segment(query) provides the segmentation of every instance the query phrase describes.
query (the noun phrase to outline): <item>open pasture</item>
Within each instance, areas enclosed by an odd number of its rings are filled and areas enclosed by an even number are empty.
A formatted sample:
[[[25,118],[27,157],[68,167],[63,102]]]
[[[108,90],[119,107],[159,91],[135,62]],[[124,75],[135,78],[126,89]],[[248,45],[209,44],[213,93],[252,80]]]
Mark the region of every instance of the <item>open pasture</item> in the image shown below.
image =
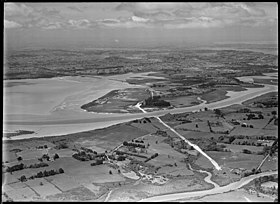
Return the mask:
[[[178,97],[172,97],[171,99],[167,98],[163,98],[165,101],[170,102],[171,105],[178,108],[179,107],[187,107],[196,105],[201,103],[200,100],[197,99],[197,96],[182,96]]]
[[[224,144],[226,147],[227,150],[228,148],[231,152],[236,153],[241,152],[242,154],[243,149],[245,149],[249,150],[253,152],[261,152],[263,149],[263,147],[254,146],[248,145],[242,145],[228,144]]]
[[[96,195],[95,193],[91,191],[87,188],[83,186],[75,188],[61,193],[57,193],[52,195],[47,196],[46,199],[50,201],[86,201],[96,199]]]
[[[203,121],[201,122],[197,122],[187,123],[179,125],[178,125],[174,128],[177,130],[184,130],[188,131],[188,130],[192,131],[193,129],[193,131],[204,132],[209,132],[210,134],[210,130],[209,127],[207,123],[207,121]],[[197,128],[196,126],[197,124]]]
[[[250,170],[257,167],[263,159],[265,157],[262,155],[246,154],[242,153],[222,152],[218,152],[208,151],[207,154],[212,158],[220,165],[222,165],[231,168],[242,168]],[[269,170],[272,169],[277,169],[278,159],[270,159],[270,161],[267,160],[263,165],[262,170],[263,171]],[[201,156],[196,162],[196,164],[203,168],[212,168],[213,166],[210,161],[205,158],[205,157]]]
[[[12,200],[17,201],[30,201],[30,198],[35,197],[37,197],[36,193],[28,187],[24,187],[24,188],[15,189],[13,190],[5,191],[6,193]]]
[[[69,190],[73,188],[79,187],[81,184],[74,179],[74,178],[65,174],[60,174],[62,175],[55,175],[51,177],[45,179],[47,179],[51,183],[57,187],[63,192]]]

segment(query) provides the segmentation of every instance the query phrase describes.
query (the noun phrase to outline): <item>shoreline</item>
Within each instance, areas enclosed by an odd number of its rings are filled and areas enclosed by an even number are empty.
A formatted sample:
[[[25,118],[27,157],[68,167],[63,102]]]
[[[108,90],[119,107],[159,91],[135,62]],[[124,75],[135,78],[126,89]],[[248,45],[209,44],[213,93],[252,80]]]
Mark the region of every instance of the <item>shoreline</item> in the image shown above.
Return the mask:
[[[23,137],[36,137],[58,136],[80,132],[108,127],[112,125],[130,121],[144,117],[161,116],[168,113],[173,113],[192,112],[206,107],[209,108],[219,108],[229,106],[233,104],[242,104],[243,102],[270,92],[278,92],[278,86],[265,84],[263,88],[246,88],[246,91],[227,91],[227,98],[225,99],[210,103],[202,103],[197,105],[172,109],[155,111],[146,113],[91,113],[83,111],[77,112],[74,110],[65,111],[60,114],[54,114],[50,116],[42,115],[26,115],[22,114],[12,115],[4,114],[4,119],[3,121],[4,129],[10,129],[14,130],[21,129],[26,129],[35,131],[38,134],[28,135],[23,135],[20,137],[12,138],[9,140],[17,140]],[[5,118],[12,117],[9,121]],[[28,116],[32,120],[28,120]],[[47,131],[47,129],[52,130],[53,131]]]
[[[57,137],[64,136],[69,134],[73,134],[81,132],[90,131],[96,130],[105,129],[111,126],[118,125],[128,122],[132,120],[137,119],[144,117],[147,117],[144,112],[143,116],[140,116],[136,118],[134,116],[132,119],[116,120],[110,121],[109,124],[105,124],[104,126],[104,122],[97,122],[93,123],[96,125],[97,123],[97,127],[89,127],[88,126],[88,123],[79,123],[75,125],[79,125],[83,126],[84,125],[86,126],[89,128],[82,127],[82,129],[78,131],[79,127],[74,127],[74,130],[69,132],[64,132],[58,135],[59,134],[45,134],[42,136],[38,135],[38,134],[35,130],[35,133],[31,135],[24,135],[16,136],[9,138],[3,138],[4,141],[11,141],[15,140],[16,141],[34,139],[42,139],[48,137]],[[260,95],[255,95],[252,97],[246,100],[239,103],[242,104],[247,101],[255,98],[275,91],[269,91],[271,92],[264,93],[258,94]],[[64,124],[64,126],[63,125],[57,125],[63,128],[67,127],[68,126],[72,127],[74,125],[72,124]],[[237,103],[232,103],[234,104],[229,104],[223,107],[225,107],[230,106]],[[198,107],[197,110],[198,110],[202,107]],[[181,113],[182,111],[180,112],[175,112],[177,113]],[[154,116],[147,116],[149,117],[153,117]],[[151,113],[146,113],[149,114],[151,115]],[[24,125],[27,126],[29,125]],[[42,129],[45,127],[41,128]]]

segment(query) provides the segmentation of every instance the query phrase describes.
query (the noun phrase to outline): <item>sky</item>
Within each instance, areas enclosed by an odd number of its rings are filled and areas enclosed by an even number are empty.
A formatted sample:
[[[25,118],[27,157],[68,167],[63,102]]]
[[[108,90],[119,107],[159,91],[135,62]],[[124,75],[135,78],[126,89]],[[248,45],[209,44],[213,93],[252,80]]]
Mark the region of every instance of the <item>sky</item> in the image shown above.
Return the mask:
[[[179,2],[173,3],[165,2],[147,3],[149,2],[129,3],[76,3],[4,3],[4,37],[6,46],[12,48],[47,47],[84,47],[88,48],[103,47],[136,47],[187,46],[195,44],[206,44],[220,42],[266,42],[277,41],[278,35],[278,6],[276,2],[263,2],[231,3],[227,2],[221,3],[197,3]]]

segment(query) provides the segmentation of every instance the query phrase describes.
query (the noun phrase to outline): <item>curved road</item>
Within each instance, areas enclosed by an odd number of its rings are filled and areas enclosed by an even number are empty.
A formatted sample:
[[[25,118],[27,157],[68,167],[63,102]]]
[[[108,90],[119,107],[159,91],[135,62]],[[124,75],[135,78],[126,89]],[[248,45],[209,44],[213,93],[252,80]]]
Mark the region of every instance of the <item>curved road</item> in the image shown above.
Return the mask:
[[[222,187],[217,187],[212,189],[200,191],[190,192],[176,193],[164,195],[155,196],[148,198],[140,200],[140,202],[161,202],[172,201],[180,199],[184,199],[193,197],[209,195],[213,194],[217,194],[224,193],[229,191],[236,190],[247,184],[251,181],[258,177],[271,175],[276,174],[278,174],[278,171],[273,171],[269,172],[265,172],[245,177],[238,181],[227,185]]]

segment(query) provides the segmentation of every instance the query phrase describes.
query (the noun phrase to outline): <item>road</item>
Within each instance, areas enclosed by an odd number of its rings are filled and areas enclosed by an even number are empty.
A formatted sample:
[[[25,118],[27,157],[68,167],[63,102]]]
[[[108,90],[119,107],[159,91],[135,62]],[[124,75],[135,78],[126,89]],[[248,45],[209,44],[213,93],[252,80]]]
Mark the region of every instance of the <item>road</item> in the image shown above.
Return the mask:
[[[221,187],[217,187],[212,189],[200,191],[188,192],[179,193],[175,193],[164,195],[155,196],[140,200],[140,202],[161,202],[174,201],[180,199],[185,199],[193,197],[202,196],[208,195],[217,194],[228,192],[234,190],[236,190],[247,184],[251,181],[258,177],[271,175],[276,174],[278,174],[278,171],[273,171],[271,172],[265,172],[243,178],[237,182],[231,183],[225,186]]]
[[[108,201],[113,190],[110,190],[105,199],[104,202],[108,202]]]
[[[202,151],[200,147],[195,144],[192,143],[176,131],[165,123],[158,117],[156,117],[159,121],[161,123],[170,130],[174,133],[184,141],[195,149],[209,160],[217,170],[221,170],[221,168],[215,160],[214,160],[210,157],[204,152]]]

